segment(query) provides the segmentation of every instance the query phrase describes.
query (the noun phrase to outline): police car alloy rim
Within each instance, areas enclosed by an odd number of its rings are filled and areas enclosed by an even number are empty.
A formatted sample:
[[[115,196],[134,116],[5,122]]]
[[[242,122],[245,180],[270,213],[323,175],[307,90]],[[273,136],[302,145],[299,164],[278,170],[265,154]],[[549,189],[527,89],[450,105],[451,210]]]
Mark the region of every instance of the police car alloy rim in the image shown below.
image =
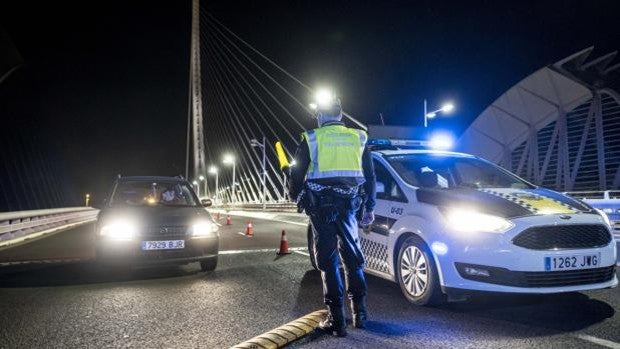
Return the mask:
[[[428,265],[425,256],[420,249],[414,246],[409,246],[403,253],[401,259],[400,274],[404,285],[408,293],[415,297],[423,295],[427,288],[428,282]]]

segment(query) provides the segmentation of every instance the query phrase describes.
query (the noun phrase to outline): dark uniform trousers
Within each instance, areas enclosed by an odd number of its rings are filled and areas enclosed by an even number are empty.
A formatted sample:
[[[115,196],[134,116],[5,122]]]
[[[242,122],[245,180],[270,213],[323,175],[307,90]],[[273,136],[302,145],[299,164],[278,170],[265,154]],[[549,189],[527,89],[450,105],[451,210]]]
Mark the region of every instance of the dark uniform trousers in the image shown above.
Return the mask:
[[[321,273],[323,281],[324,301],[328,307],[339,307],[344,305],[344,289],[339,268],[339,254],[344,265],[348,297],[355,302],[363,299],[366,295],[366,285],[363,270],[365,261],[360,246],[356,213],[360,205],[359,197],[349,198],[338,197],[327,194],[321,194],[318,198],[318,208],[309,215],[314,231],[314,249],[317,266]]]

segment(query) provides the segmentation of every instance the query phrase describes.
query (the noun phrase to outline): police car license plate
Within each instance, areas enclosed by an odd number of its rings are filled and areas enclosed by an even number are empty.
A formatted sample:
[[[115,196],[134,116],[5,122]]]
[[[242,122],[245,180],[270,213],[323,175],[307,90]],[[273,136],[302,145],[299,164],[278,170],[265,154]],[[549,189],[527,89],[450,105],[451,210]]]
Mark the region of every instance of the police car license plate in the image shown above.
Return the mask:
[[[600,253],[592,253],[594,254],[573,255],[548,256],[544,258],[545,266],[545,271],[550,271],[573,270],[596,268],[600,266]]]
[[[142,241],[142,250],[157,250],[178,249],[183,249],[185,240],[161,240],[159,241]]]

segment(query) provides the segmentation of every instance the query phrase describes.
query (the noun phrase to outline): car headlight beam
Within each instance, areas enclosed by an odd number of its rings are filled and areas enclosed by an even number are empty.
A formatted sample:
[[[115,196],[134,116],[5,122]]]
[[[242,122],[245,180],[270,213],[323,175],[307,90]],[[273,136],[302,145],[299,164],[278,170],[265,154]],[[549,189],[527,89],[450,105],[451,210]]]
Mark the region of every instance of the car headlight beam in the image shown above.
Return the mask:
[[[514,227],[514,224],[508,220],[501,217],[480,213],[473,210],[467,209],[448,208],[443,212],[448,226],[455,231],[467,233],[483,232],[490,233],[503,233]]]
[[[103,226],[100,231],[101,236],[108,238],[112,240],[132,240],[136,234],[137,230],[136,226],[128,222],[122,221],[116,221],[109,224]]]
[[[193,225],[192,228],[192,236],[197,237],[204,237],[213,236],[218,231],[218,227],[215,223],[211,222],[201,222],[203,223],[198,223]]]

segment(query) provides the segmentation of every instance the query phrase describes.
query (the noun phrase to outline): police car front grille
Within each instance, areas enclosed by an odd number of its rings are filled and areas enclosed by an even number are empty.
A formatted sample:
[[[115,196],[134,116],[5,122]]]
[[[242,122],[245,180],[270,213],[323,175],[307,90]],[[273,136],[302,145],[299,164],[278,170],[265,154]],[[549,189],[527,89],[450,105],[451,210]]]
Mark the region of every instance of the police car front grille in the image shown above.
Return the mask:
[[[606,267],[580,270],[559,271],[547,272],[529,272],[513,271],[503,268],[489,266],[475,265],[471,265],[457,262],[455,265],[460,275],[465,279],[487,283],[506,286],[530,288],[547,287],[559,287],[585,285],[607,282],[613,279],[615,272],[615,265]],[[471,267],[488,271],[489,276],[473,275],[466,274],[466,267]]]
[[[611,265],[610,267],[582,270],[548,272],[532,272],[524,273],[526,281],[528,287],[552,287],[569,286],[599,283],[609,281],[613,278],[615,267]]]
[[[165,237],[176,236],[183,236],[187,234],[188,230],[188,226],[148,226],[143,229],[143,236],[154,237],[162,237],[167,236]]]
[[[531,227],[518,234],[512,241],[515,245],[529,249],[538,250],[571,249],[575,249],[594,248],[608,245],[611,241],[612,237],[606,226],[602,225],[565,225],[545,226]]]

